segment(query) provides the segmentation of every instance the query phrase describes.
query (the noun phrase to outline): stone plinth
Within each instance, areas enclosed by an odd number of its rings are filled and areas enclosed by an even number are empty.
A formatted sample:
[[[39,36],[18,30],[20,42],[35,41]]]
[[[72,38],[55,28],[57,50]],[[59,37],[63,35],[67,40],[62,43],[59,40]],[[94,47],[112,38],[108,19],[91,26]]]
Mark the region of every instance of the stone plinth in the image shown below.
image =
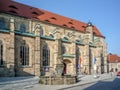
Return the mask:
[[[69,76],[71,75],[67,76],[56,77],[44,76],[40,77],[40,84],[51,85],[59,85],[66,84],[67,85],[76,83],[76,76]]]

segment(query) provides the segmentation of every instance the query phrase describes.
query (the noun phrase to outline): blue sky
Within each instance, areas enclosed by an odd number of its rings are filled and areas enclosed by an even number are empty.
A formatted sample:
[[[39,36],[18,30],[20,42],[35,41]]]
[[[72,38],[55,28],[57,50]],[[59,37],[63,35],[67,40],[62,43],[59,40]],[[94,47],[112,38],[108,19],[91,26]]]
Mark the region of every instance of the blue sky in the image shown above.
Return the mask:
[[[53,12],[54,13],[61,14],[59,15],[65,16],[82,21],[87,23],[90,17],[90,20],[100,31],[106,38],[106,41],[108,45],[108,53],[118,54],[120,56],[120,23],[120,0],[13,0],[15,1],[35,7],[49,11]]]

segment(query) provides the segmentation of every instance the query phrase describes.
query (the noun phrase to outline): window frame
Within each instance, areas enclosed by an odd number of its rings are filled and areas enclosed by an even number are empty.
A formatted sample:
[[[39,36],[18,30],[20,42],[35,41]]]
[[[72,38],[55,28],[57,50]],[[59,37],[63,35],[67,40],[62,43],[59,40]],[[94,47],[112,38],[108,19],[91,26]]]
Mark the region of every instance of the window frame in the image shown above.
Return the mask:
[[[6,27],[6,23],[5,19],[6,18],[0,17],[0,29],[5,29]]]
[[[22,33],[26,33],[27,32],[27,28],[25,24],[23,23],[21,23],[20,26],[20,30]]]
[[[29,46],[25,43],[21,45],[20,48],[20,65],[23,66],[30,66],[30,55],[29,51],[30,53]]]
[[[3,56],[3,43],[0,39],[0,66],[3,66],[4,65]]]
[[[49,67],[50,65],[50,50],[48,46],[47,45],[43,47],[42,50],[42,66],[45,67]]]

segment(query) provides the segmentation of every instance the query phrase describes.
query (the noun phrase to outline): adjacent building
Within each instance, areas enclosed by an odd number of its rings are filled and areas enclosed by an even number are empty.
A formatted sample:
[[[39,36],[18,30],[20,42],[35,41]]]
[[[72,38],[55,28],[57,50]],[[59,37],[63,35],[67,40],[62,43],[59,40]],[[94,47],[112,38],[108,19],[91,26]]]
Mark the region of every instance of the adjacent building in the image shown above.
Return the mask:
[[[108,62],[109,68],[109,72],[115,72],[120,71],[120,57],[116,54],[110,54],[112,53],[108,54]]]
[[[93,74],[95,70],[98,74],[99,74],[107,72],[107,46],[105,40],[105,38],[96,27],[90,22],[86,23],[73,19],[56,14],[40,9],[22,4],[14,1],[8,0],[1,0],[0,3],[0,76],[25,76],[29,75],[42,76],[66,75],[76,76],[78,74],[83,74],[81,73],[89,74]]]

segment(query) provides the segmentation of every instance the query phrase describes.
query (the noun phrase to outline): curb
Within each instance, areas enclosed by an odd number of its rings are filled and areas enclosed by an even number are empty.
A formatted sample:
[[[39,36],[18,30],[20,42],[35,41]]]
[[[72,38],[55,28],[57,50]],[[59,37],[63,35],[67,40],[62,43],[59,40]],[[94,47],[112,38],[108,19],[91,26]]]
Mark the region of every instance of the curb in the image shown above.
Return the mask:
[[[71,88],[79,86],[83,86],[84,85],[93,83],[98,82],[104,80],[106,80],[114,78],[115,77],[109,77],[111,78],[107,78],[100,80],[90,82],[84,83],[77,85],[69,86],[64,88],[58,89],[56,90],[62,90]]]

